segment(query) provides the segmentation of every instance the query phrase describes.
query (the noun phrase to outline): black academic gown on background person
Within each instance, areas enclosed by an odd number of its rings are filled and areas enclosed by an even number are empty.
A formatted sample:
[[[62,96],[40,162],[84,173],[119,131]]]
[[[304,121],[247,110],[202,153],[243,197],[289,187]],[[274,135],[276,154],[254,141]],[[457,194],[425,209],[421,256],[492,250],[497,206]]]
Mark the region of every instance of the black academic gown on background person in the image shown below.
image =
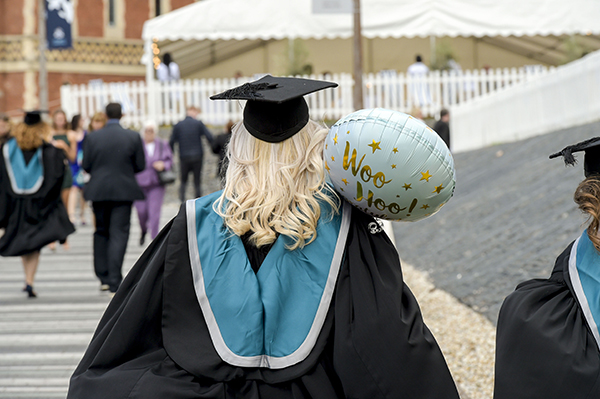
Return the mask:
[[[41,147],[41,156],[43,168],[43,179],[41,185],[35,192],[27,193],[18,193],[14,190],[9,177],[9,169],[14,167],[6,162],[4,151],[0,151],[0,227],[5,229],[4,235],[0,237],[0,256],[16,256],[25,255],[39,250],[46,245],[53,242],[66,240],[67,236],[75,231],[60,196],[65,170],[65,159],[64,152],[47,143],[43,143]],[[36,151],[23,151],[25,163],[29,164]],[[0,149],[8,148],[8,142]]]
[[[220,220],[213,215],[206,219],[190,218],[189,202],[161,232],[131,270],[101,320],[88,349],[71,378],[68,399],[133,398],[187,398],[278,398],[382,398],[459,399],[458,393],[443,356],[434,338],[424,323],[417,302],[403,281],[398,255],[394,246],[373,218],[346,204],[344,212],[345,230],[341,227],[336,250],[339,272],[332,275],[331,295],[313,345],[307,355],[297,363],[281,368],[232,365],[238,360],[224,361],[221,354],[222,347],[213,334],[213,322],[198,294],[198,277],[192,264],[198,251],[212,251],[212,246],[193,242],[196,228],[211,238],[213,229],[225,229],[209,221]],[[264,265],[255,273],[249,266],[243,247],[238,243],[237,259],[246,266],[242,276],[258,279]],[[226,291],[237,284],[234,276],[219,282]],[[214,310],[239,292],[224,292],[223,301],[211,304]],[[199,199],[208,210],[219,193]],[[280,298],[264,306],[284,304],[286,298]],[[244,340],[247,335],[241,331],[232,338]],[[215,258],[232,256],[229,248]],[[281,270],[286,271],[291,264],[282,264]],[[213,265],[219,273],[226,267]],[[227,268],[240,266],[233,261]],[[304,248],[319,244],[316,240]],[[278,241],[270,251],[277,250]],[[295,312],[290,319],[296,320]],[[216,235],[228,233],[223,230]]]
[[[497,330],[497,337],[494,399],[593,399],[600,398],[600,352],[581,305],[582,296],[577,294],[569,270],[569,263],[574,255],[572,242],[557,259],[550,278],[532,280],[521,283],[514,292],[505,299],[499,315]]]

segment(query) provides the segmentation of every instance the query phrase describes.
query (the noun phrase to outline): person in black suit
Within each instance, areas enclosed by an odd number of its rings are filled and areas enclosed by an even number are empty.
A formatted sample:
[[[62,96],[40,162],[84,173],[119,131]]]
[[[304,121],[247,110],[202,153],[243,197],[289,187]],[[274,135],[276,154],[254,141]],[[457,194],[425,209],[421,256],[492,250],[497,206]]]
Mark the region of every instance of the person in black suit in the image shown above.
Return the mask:
[[[450,129],[449,125],[450,115],[449,111],[446,109],[442,109],[440,113],[440,119],[436,123],[433,130],[439,135],[446,144],[450,150]]]
[[[191,106],[187,108],[186,118],[175,125],[173,129],[169,143],[173,151],[175,143],[179,144],[179,152],[181,173],[180,200],[184,203],[188,176],[193,171],[195,196],[201,198],[201,176],[203,156],[202,135],[206,138],[212,146],[213,138],[210,132],[202,122],[196,119],[200,111],[197,107]]]
[[[96,230],[94,234],[94,270],[101,283],[101,290],[116,292],[122,280],[121,269],[129,236],[132,201],[144,199],[143,192],[136,182],[135,174],[145,169],[145,156],[141,138],[138,133],[121,127],[119,121],[122,116],[121,105],[117,103],[109,103],[106,107],[107,123],[105,127],[89,134],[84,142],[82,168],[92,176],[84,188],[84,198],[91,202],[96,220]]]

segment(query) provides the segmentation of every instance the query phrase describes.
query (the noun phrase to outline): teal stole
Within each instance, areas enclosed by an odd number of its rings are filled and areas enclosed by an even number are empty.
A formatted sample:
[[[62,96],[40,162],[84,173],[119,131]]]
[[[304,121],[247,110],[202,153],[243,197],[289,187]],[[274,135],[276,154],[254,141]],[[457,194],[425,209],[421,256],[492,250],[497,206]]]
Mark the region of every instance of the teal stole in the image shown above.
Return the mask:
[[[318,223],[316,240],[301,249],[289,250],[285,247],[292,242],[290,238],[280,235],[270,250],[257,273],[253,271],[240,238],[227,230],[222,219],[212,208],[221,191],[198,199],[186,201],[186,210],[189,253],[195,291],[214,346],[220,357],[229,364],[244,367],[263,367],[277,369],[288,367],[305,359],[311,352],[318,338],[330,305],[344,253],[346,240],[350,223],[351,207],[344,202],[343,210],[329,218],[332,213],[328,205],[321,206],[322,216]]]
[[[576,241],[572,248],[569,260],[569,274],[574,291],[587,323],[598,346],[600,349],[600,336],[598,326],[600,323],[600,255],[589,238],[586,230]]]
[[[12,190],[16,194],[31,194],[35,193],[40,189],[44,179],[44,175],[42,156],[42,147],[38,148],[28,164],[26,162],[22,151],[19,147],[15,138],[12,138],[2,147],[4,160]]]

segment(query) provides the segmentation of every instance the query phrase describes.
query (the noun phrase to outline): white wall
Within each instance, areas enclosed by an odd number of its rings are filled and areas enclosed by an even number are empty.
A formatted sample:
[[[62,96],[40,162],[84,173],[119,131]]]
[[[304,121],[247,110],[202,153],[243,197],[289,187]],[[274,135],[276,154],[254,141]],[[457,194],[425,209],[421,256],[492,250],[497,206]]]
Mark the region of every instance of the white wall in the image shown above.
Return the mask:
[[[516,141],[565,128],[589,123],[600,120],[600,51],[596,51],[579,60],[557,68],[555,72],[531,78],[526,81],[483,96],[467,103],[456,105],[451,108],[452,152],[458,152],[476,149],[498,143]]]

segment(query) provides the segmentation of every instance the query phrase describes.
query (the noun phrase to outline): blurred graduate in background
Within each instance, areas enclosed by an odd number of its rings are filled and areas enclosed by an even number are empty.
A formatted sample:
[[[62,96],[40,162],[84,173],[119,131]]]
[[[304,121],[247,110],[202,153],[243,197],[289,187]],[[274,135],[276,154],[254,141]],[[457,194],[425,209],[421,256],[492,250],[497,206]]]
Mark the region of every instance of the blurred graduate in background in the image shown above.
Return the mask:
[[[0,228],[5,228],[5,233],[0,239],[0,256],[21,256],[25,274],[25,285],[23,290],[31,297],[37,297],[33,287],[35,274],[39,263],[41,248],[55,241],[65,242],[68,235],[76,231],[69,220],[65,206],[61,199],[61,191],[65,174],[68,170],[64,151],[46,142],[44,138],[50,137],[50,127],[42,120],[40,111],[27,112],[23,121],[14,128],[13,135],[1,148],[0,155]]]

